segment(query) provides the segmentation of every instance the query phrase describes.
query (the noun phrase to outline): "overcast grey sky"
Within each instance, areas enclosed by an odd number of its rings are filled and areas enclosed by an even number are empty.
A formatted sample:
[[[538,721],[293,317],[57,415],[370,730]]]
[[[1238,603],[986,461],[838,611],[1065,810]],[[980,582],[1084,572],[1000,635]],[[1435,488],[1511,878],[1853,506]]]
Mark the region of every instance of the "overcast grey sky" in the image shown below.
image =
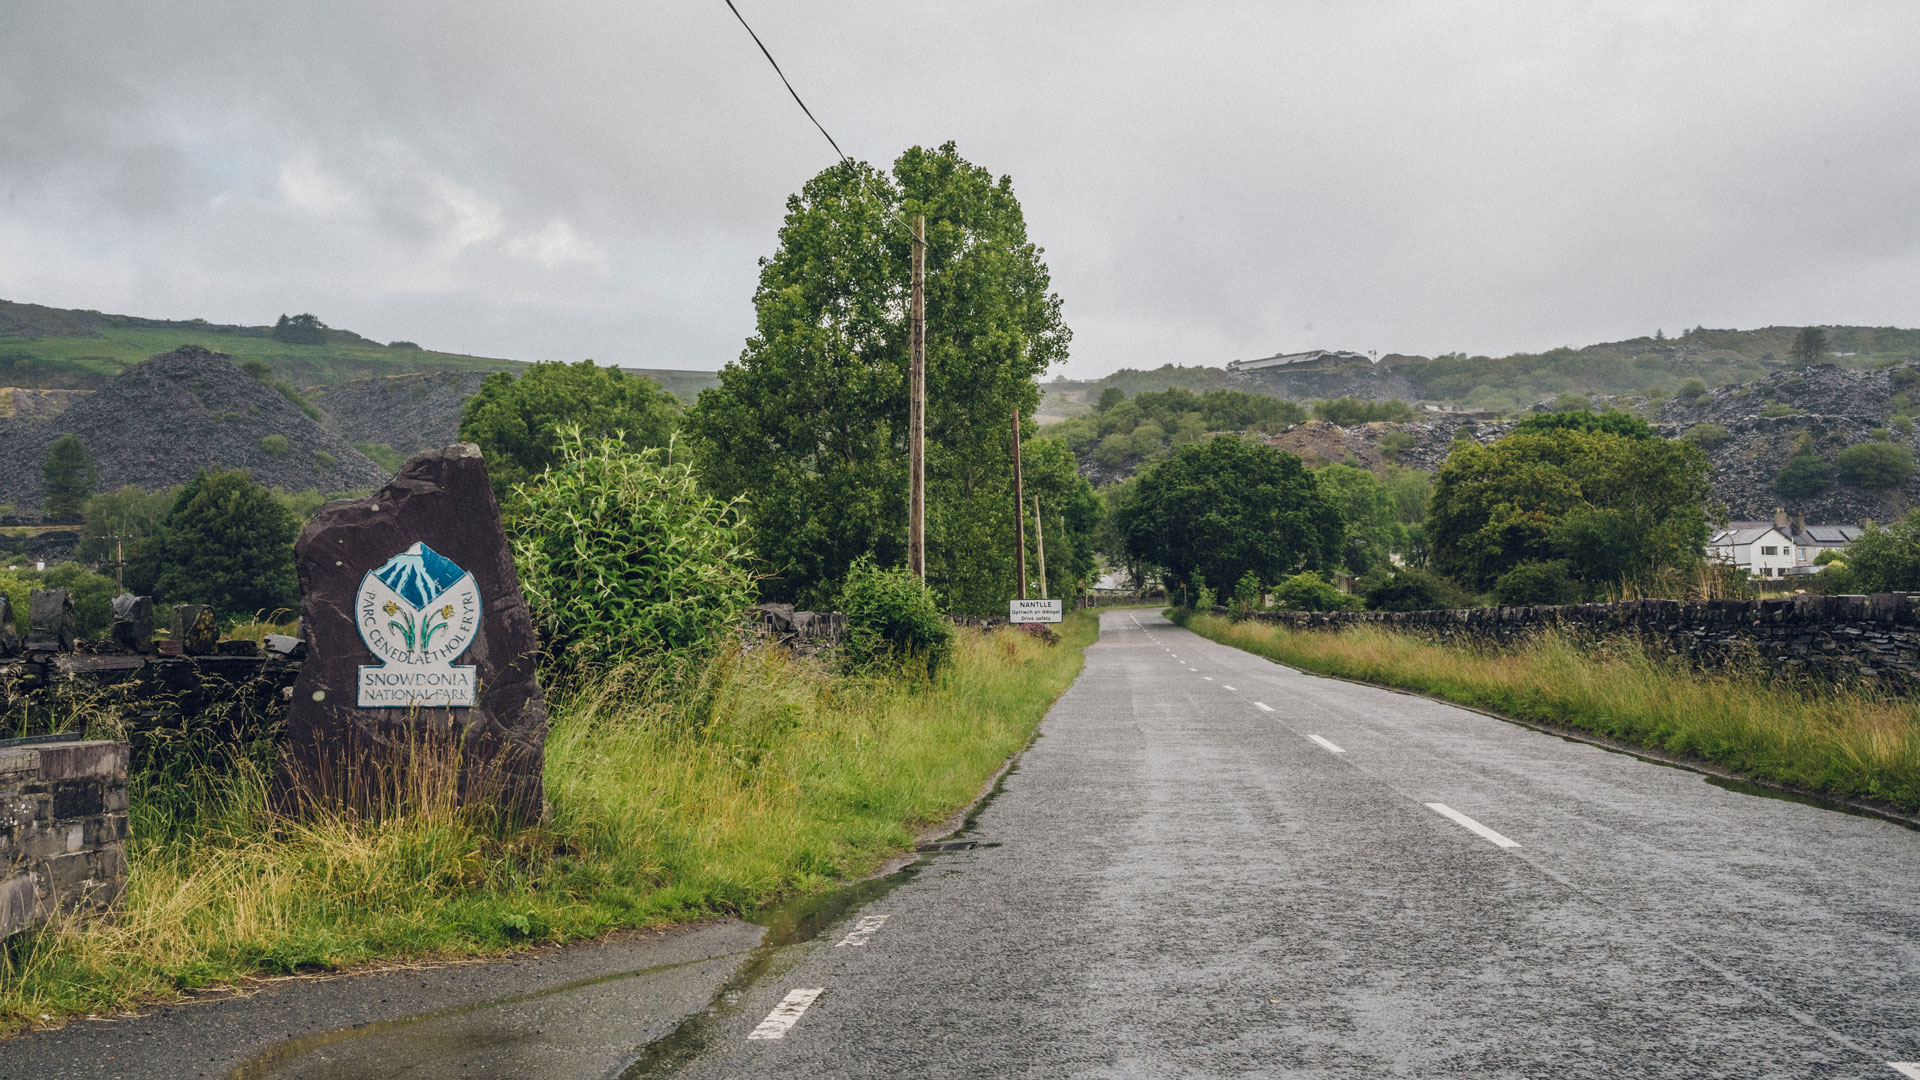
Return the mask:
[[[1012,177],[1075,334],[1070,377],[1171,362],[1211,364],[1307,347],[1497,354],[1705,325],[1920,324],[1920,5],[1898,2],[1508,2],[736,2],[848,154],[887,164],[906,146],[956,140],[967,159]],[[834,159],[720,0],[508,3],[82,3],[0,0],[0,298],[154,316],[259,323],[302,310],[378,338],[516,358],[713,369],[736,356],[750,327],[757,258],[771,252],[787,196]]]

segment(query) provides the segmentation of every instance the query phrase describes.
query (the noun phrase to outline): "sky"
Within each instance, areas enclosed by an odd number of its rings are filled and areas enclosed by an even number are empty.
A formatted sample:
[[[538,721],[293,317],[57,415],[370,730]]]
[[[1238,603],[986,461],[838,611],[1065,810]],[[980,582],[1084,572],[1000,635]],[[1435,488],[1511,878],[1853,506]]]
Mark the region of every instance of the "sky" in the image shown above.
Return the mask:
[[[1071,358],[1050,373],[1090,379],[1122,367],[1223,363],[1307,348],[1502,355],[1690,328],[1820,324],[1920,325],[1920,4],[1834,0],[1135,2],[735,0],[813,111],[849,156],[886,165],[907,147],[955,141],[964,158],[1011,179],[1074,334]],[[73,3],[0,0],[0,298],[145,316],[259,324],[302,311],[375,338],[490,356],[711,370],[737,357],[752,326],[757,260],[773,252],[787,197],[836,160],[722,0],[486,2]]]

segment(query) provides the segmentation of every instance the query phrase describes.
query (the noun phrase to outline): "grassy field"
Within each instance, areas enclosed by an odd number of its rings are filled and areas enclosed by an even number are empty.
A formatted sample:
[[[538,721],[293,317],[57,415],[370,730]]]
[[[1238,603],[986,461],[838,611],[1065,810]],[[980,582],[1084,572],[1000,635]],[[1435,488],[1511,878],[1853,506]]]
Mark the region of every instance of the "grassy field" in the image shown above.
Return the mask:
[[[380,962],[468,956],[720,913],[735,913],[864,873],[912,843],[916,828],[939,821],[970,801],[1007,756],[1025,745],[1045,711],[1077,674],[1098,622],[1077,613],[1053,647],[1018,632],[962,633],[954,666],[931,687],[837,675],[814,663],[767,652],[722,659],[693,681],[668,686],[633,674],[554,701],[546,774],[553,819],[543,827],[508,833],[454,812],[429,795],[410,815],[375,824],[289,822],[266,815],[259,778],[222,785],[215,805],[136,791],[129,886],[121,913],[111,923],[63,923],[16,937],[0,954],[0,1031],[165,999],[189,988],[235,985],[254,974],[344,970]],[[180,802],[203,803],[193,818]]]
[[[99,336],[0,338],[0,385],[95,388],[123,370],[156,355],[191,343],[231,355],[238,361],[257,358],[272,366],[276,374],[300,386],[329,385],[358,378],[436,370],[502,370],[515,366],[512,361],[412,349],[393,349],[371,344],[294,345],[267,338],[184,329],[122,328],[103,330]]]
[[[1523,649],[1486,651],[1442,645],[1371,627],[1332,632],[1295,631],[1270,624],[1201,615],[1182,617],[1183,624],[1204,636],[1302,669],[1401,687],[1524,719],[1543,721],[1717,765],[1741,774],[1831,796],[1875,799],[1905,811],[1920,811],[1920,703],[1859,689],[1789,684],[1759,670],[1701,672],[1663,658],[1654,658],[1628,642],[1595,649],[1548,635]]]

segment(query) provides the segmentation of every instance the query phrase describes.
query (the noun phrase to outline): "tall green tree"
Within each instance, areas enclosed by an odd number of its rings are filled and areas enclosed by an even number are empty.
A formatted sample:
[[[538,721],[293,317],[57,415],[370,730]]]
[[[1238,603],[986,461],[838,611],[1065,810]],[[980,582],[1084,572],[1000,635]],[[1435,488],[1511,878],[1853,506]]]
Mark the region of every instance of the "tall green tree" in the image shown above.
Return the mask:
[[[53,444],[42,469],[43,487],[43,509],[50,514],[66,516],[81,513],[98,480],[98,473],[87,454],[81,440],[75,435],[67,434],[59,437]]]
[[[1066,355],[1069,337],[1040,249],[1031,242],[1010,180],[965,161],[950,144],[905,151],[888,174],[858,162],[843,162],[816,175],[789,202],[776,253],[763,260],[755,298],[756,333],[689,413],[687,430],[700,448],[706,485],[724,497],[745,496],[758,549],[770,565],[763,596],[806,604],[829,604],[853,562],[865,554],[884,567],[903,564],[906,556],[908,306],[910,242],[907,224],[918,213],[927,218],[927,542],[929,582],[949,604],[972,607],[1012,595],[1011,413],[1018,409],[1028,438],[1039,393],[1033,381]]]
[[[575,363],[537,362],[518,376],[504,371],[487,376],[477,393],[464,404],[460,428],[461,439],[480,445],[496,495],[504,495],[562,460],[561,430],[575,426],[586,439],[619,437],[632,452],[667,445],[680,423],[679,401],[653,381],[613,366],[601,367],[589,359]]]
[[[1218,436],[1190,445],[1142,473],[1128,500],[1117,509],[1117,526],[1131,558],[1159,569],[1171,588],[1188,581],[1197,573],[1210,582],[1237,582],[1250,571],[1263,581],[1278,582],[1300,572],[1330,567],[1337,561],[1345,532],[1340,511],[1297,457],[1260,443],[1229,436]]]
[[[1433,568],[1474,589],[1485,590],[1520,564],[1565,560],[1571,573],[1590,587],[1661,568],[1695,566],[1702,558],[1707,533],[1706,508],[1711,497],[1706,456],[1695,446],[1685,442],[1624,436],[1605,431],[1569,428],[1544,432],[1511,434],[1490,446],[1458,442],[1439,473],[1432,496],[1428,529]]]
[[[1370,471],[1342,464],[1330,464],[1316,471],[1315,476],[1323,493],[1339,508],[1344,524],[1340,563],[1353,574],[1363,574],[1388,564],[1390,552],[1403,548],[1406,530],[1399,522],[1393,493]]]
[[[202,472],[182,488],[157,535],[143,546],[129,573],[129,587],[172,602],[205,604],[230,617],[297,608],[299,597],[292,545],[298,526],[292,514],[265,488],[254,482],[244,470]]]
[[[1823,328],[1815,326],[1810,326],[1802,329],[1797,333],[1790,347],[1790,358],[1794,365],[1804,367],[1820,363],[1827,355],[1829,348],[1827,336]]]

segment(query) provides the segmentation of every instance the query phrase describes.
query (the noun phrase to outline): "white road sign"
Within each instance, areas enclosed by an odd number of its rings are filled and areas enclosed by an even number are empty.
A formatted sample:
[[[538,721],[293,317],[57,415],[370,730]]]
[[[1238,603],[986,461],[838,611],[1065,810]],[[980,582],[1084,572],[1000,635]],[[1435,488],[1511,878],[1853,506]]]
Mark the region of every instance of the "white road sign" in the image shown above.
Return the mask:
[[[1059,623],[1063,621],[1063,601],[1058,599],[1045,600],[1029,599],[1014,599],[1009,602],[1009,622],[1013,624],[1034,623]]]

